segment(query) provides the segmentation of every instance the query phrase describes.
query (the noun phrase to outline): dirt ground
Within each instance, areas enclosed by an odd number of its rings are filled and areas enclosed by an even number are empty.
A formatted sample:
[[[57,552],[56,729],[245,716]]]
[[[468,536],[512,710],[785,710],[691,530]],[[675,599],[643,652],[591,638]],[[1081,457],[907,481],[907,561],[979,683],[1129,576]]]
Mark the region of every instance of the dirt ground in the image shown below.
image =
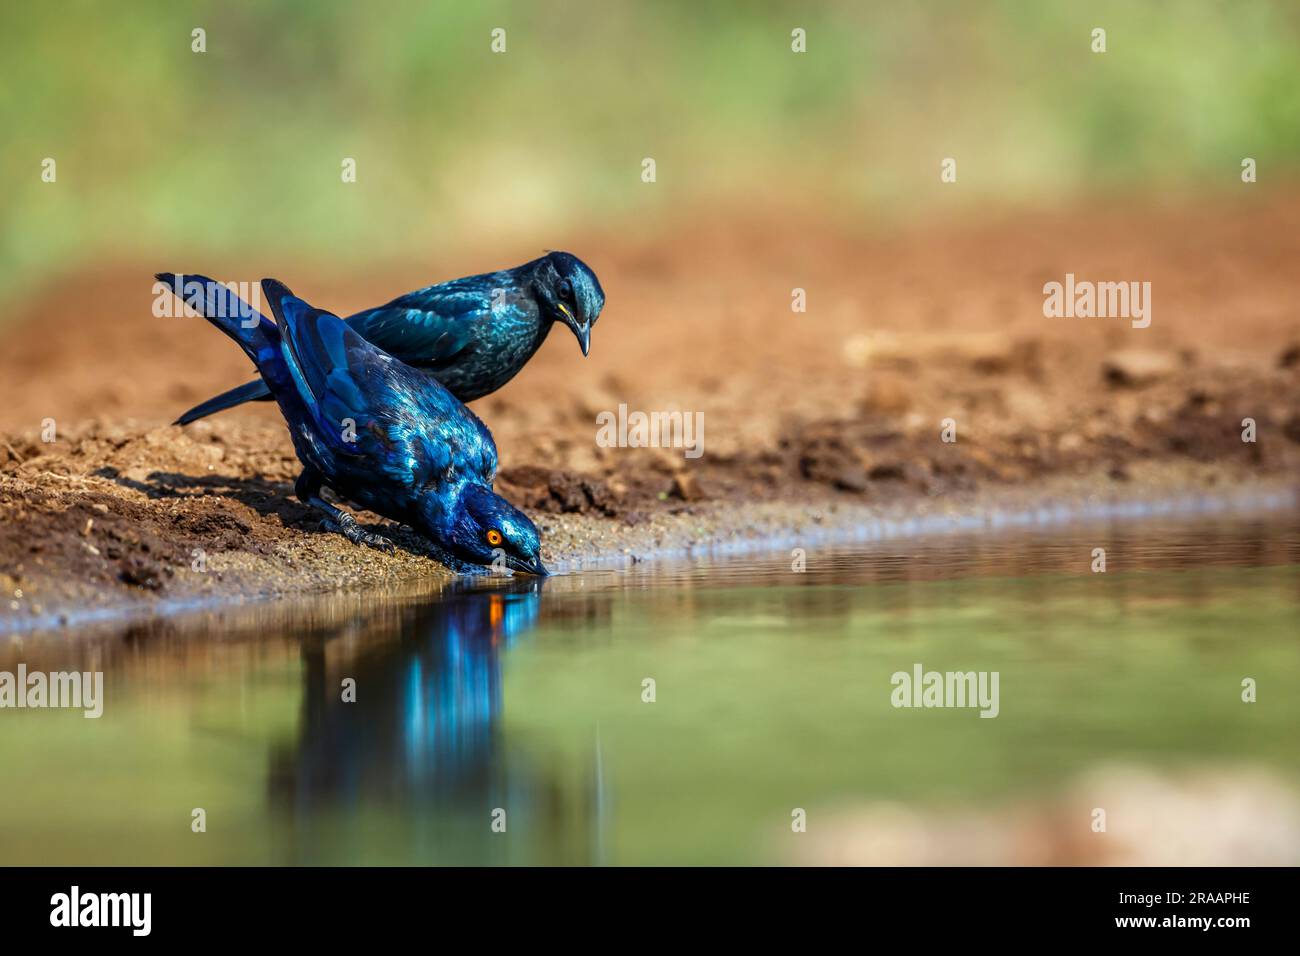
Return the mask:
[[[902,229],[726,211],[646,229],[567,237],[562,244],[595,267],[609,298],[586,360],[562,327],[512,383],[473,406],[496,436],[502,464],[497,489],[530,510],[544,532],[547,563],[705,547],[746,537],[857,522],[872,514],[999,506],[1046,494],[1121,499],[1189,488],[1220,492],[1292,484],[1300,458],[1300,316],[1296,304],[1300,194],[1279,202],[1136,209],[1131,205],[918,224]],[[171,268],[245,282],[272,273],[317,305],[345,314],[434,281],[527,260],[540,250],[479,248],[433,263],[414,261],[351,273],[250,262],[131,262],[61,277],[9,314],[0,338],[0,629],[24,620],[213,595],[260,595],[443,575],[409,530],[388,529],[403,547],[387,556],[325,533],[291,494],[297,463],[274,405],[245,406],[183,429],[166,424],[190,405],[249,378],[250,367],[238,349],[201,319],[153,317],[153,271]],[[1152,322],[1141,330],[1122,318],[1044,318],[1042,285],[1068,273],[1086,281],[1150,281]],[[595,416],[622,404],[633,410],[703,412],[705,454],[692,461],[679,449],[599,448]],[[806,313],[790,309],[795,288],[806,290]],[[955,422],[956,442],[941,440],[942,420]],[[1254,419],[1257,441],[1241,440],[1245,418]],[[56,441],[42,441],[45,419],[54,419]]]

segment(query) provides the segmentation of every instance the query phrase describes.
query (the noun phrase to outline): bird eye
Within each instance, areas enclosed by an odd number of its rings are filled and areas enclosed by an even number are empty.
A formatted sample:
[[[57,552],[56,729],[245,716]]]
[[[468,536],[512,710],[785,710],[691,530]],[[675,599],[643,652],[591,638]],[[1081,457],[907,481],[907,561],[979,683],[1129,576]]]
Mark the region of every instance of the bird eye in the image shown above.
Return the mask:
[[[563,299],[572,299],[572,286],[568,279],[562,279],[558,286],[558,294]]]
[[[486,538],[488,542],[491,546],[499,546],[503,540],[502,534],[497,529],[491,529],[487,531]]]

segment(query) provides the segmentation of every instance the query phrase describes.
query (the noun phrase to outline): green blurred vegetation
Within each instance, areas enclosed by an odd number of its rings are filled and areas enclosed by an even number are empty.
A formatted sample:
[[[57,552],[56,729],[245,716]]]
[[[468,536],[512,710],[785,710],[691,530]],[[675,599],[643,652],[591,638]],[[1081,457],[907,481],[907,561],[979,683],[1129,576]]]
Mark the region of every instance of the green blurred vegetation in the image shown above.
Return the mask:
[[[5,6],[0,16],[0,116],[4,130],[0,203],[0,294],[107,255],[119,258],[292,255],[355,269],[374,257],[426,257],[471,238],[526,237],[541,247],[576,230],[761,200],[777,211],[813,204],[863,221],[939,202],[1031,203],[1114,189],[1175,190],[1191,185],[1237,183],[1242,156],[1255,157],[1264,183],[1293,171],[1300,156],[1300,6],[1286,1],[1064,2],[733,4],[403,0],[368,5],[340,0],[253,3],[83,1]],[[937,190],[939,160],[948,155],[959,161],[959,190]],[[358,183],[340,183],[342,158],[358,160]],[[640,161],[656,158],[658,183],[640,183]],[[807,29],[807,54],[790,53],[793,27]],[[1108,31],[1108,53],[1090,52],[1090,30]],[[492,28],[508,30],[505,55],[489,50]],[[44,157],[57,159],[57,185],[39,178]],[[194,27],[206,29],[207,53],[190,52]]]

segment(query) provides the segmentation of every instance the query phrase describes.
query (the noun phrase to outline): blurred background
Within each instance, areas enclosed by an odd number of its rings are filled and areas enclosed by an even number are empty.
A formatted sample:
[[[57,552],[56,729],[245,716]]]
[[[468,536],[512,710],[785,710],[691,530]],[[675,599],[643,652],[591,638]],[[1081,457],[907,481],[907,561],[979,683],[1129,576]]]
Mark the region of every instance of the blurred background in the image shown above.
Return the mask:
[[[253,4],[141,2],[115,6],[91,1],[6,6],[0,31],[0,114],[5,132],[0,159],[0,298],[11,300],[52,274],[123,260],[211,263],[217,255],[362,272],[369,261],[417,258],[440,280],[439,260],[468,245],[517,243],[529,252],[587,229],[644,231],[665,217],[763,204],[774,217],[826,215],[861,229],[951,206],[1014,207],[1136,193],[1159,202],[1205,186],[1233,189],[1243,155],[1253,156],[1270,183],[1293,175],[1300,152],[1300,8],[1289,2],[1021,2],[750,4],[547,2],[272,2]],[[937,190],[939,160],[958,157],[960,189]],[[1108,53],[1091,53],[1092,28],[1106,28]],[[807,31],[807,54],[791,54],[791,29]],[[41,160],[57,160],[57,186],[41,182]],[[657,160],[657,183],[639,180],[644,157]],[[344,157],[357,160],[357,182],[339,180]],[[506,53],[491,52],[491,30],[506,29]],[[206,30],[206,53],[191,52],[194,28]]]

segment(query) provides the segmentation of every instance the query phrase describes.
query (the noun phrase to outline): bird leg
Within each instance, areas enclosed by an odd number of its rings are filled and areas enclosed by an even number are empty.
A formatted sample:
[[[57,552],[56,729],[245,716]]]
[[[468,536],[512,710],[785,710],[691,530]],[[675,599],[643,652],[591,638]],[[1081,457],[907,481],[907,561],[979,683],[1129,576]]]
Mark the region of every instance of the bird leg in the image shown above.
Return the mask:
[[[391,553],[395,547],[391,540],[383,536],[363,530],[352,515],[332,505],[321,496],[321,476],[312,469],[305,469],[295,483],[295,494],[301,502],[325,515],[321,525],[322,530],[339,533],[353,543],[367,546]]]

